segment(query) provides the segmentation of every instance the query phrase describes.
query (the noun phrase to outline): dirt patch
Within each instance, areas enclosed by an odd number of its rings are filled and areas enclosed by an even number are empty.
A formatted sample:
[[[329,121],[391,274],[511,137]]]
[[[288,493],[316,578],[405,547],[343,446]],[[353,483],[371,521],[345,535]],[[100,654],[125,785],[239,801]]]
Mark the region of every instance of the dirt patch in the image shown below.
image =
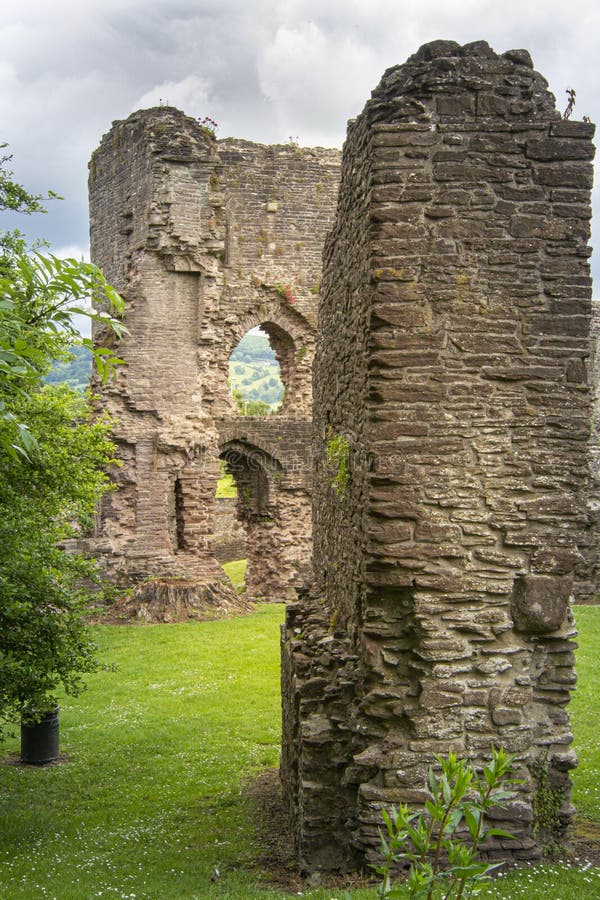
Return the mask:
[[[13,752],[5,755],[4,757],[0,758],[0,763],[1,765],[35,769],[68,764],[70,760],[68,755],[60,752],[58,758],[42,764],[37,764],[27,763],[22,760],[18,752]]]
[[[354,873],[342,876],[316,874],[309,877],[299,869],[295,857],[287,807],[284,801],[278,769],[274,768],[262,772],[246,785],[245,792],[255,808],[256,839],[259,852],[253,866],[265,888],[280,890],[290,893],[297,893],[312,887],[321,885],[328,888],[342,890],[349,890],[374,884],[374,882]]]
[[[565,861],[577,866],[583,865],[586,861],[595,866],[600,867],[600,824],[580,815],[576,815],[569,838],[571,854]]]

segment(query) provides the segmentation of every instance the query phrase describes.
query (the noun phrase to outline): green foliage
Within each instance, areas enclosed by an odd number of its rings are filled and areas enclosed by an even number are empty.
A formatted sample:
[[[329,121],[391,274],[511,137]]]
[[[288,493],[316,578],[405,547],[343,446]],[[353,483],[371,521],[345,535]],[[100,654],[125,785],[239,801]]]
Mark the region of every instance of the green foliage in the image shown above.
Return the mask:
[[[327,442],[326,447],[326,458],[329,465],[335,468],[335,473],[331,480],[332,486],[338,495],[343,495],[350,481],[350,444],[347,438],[342,435],[332,435]]]
[[[31,705],[41,712],[54,705],[57,685],[74,694],[82,688],[81,674],[94,670],[94,649],[85,627],[86,595],[81,586],[84,579],[94,579],[93,565],[80,556],[67,554],[61,543],[91,525],[95,503],[109,484],[103,471],[114,455],[105,422],[88,425],[90,410],[88,399],[63,387],[42,386],[53,362],[67,358],[70,345],[80,343],[91,349],[91,341],[80,338],[72,319],[76,312],[87,316],[118,337],[126,330],[113,315],[121,315],[123,302],[94,265],[28,251],[19,231],[0,234],[0,728]],[[0,162],[0,207],[28,213],[41,210],[40,198],[31,196],[12,181],[5,155]],[[93,349],[98,372],[105,378],[120,361],[110,348]],[[107,310],[95,312],[90,303]]]
[[[31,705],[42,711],[56,704],[55,690],[60,683],[69,693],[78,693],[82,688],[81,674],[95,669],[94,646],[84,626],[88,594],[82,587],[82,579],[95,579],[93,562],[63,549],[60,543],[91,526],[96,500],[108,486],[104,468],[111,460],[113,447],[108,438],[108,425],[104,422],[87,425],[88,409],[87,399],[65,387],[47,387],[16,399],[10,407],[17,418],[27,422],[36,451],[31,464],[14,454],[0,454],[0,722],[18,718],[22,709]]]
[[[293,304],[297,301],[297,297],[294,294],[293,289],[291,285],[279,282],[274,285],[274,289],[277,294],[288,302],[288,303]]]
[[[269,415],[272,411],[271,406],[267,403],[261,400],[247,399],[246,395],[240,390],[233,389],[232,395],[236,403],[239,414],[243,416],[262,416]]]
[[[499,829],[485,827],[485,818],[488,811],[516,794],[506,788],[511,782],[512,758],[502,749],[492,749],[492,759],[479,777],[472,765],[450,753],[447,758],[436,757],[441,767],[441,774],[437,776],[432,766],[429,771],[429,798],[423,811],[413,812],[405,804],[382,814],[388,835],[381,835],[381,853],[383,862],[374,869],[382,877],[377,898],[388,900],[405,895],[392,884],[392,868],[399,863],[409,863],[407,884],[409,897],[432,900],[437,888],[441,889],[444,898],[460,898],[480,893],[489,873],[498,866],[477,860],[478,846],[490,836],[510,838],[509,834]]]
[[[99,375],[106,379],[122,361],[107,347],[94,348],[91,340],[81,338],[73,322],[73,315],[81,314],[95,321],[105,330],[120,337],[127,331],[117,317],[123,313],[123,300],[106,282],[99,269],[91,264],[29,251],[19,231],[0,232],[0,452],[30,458],[35,449],[33,438],[27,422],[19,419],[11,407],[14,399],[36,389],[55,361],[65,359],[70,345],[81,344],[92,350]],[[16,210],[27,214],[43,210],[40,197],[30,195],[12,181],[11,172],[5,167],[11,156],[4,155],[0,160],[0,209]]]
[[[12,158],[11,154],[1,154],[0,159],[0,210],[8,210],[21,213],[29,214],[37,212],[46,212],[42,202],[45,198],[40,195],[31,195],[20,185],[13,181],[11,171],[6,167]],[[0,256],[4,245],[4,241],[8,240],[9,247],[14,249],[14,240],[21,240],[19,233],[11,232],[6,236],[0,239]],[[57,198],[55,192],[49,192],[48,199]],[[8,145],[0,142],[0,151],[5,150]]]

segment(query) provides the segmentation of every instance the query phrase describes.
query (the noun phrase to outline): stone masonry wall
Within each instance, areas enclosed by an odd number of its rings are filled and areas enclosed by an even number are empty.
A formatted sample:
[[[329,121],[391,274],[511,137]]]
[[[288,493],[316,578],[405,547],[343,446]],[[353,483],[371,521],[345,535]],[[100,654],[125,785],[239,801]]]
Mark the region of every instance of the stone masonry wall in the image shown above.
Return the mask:
[[[216,506],[215,533],[215,550],[216,558],[221,564],[246,558],[247,551],[246,546],[246,532],[242,524],[237,517],[237,498],[222,497],[217,499]]]
[[[114,475],[118,489],[106,498],[99,520],[94,548],[115,580],[135,583],[153,576],[178,576],[212,584],[223,577],[215,558],[215,490],[224,446],[218,423],[237,414],[227,385],[229,355],[247,331],[258,325],[266,331],[279,360],[287,395],[281,412],[269,418],[276,467],[286,472],[286,433],[294,438],[298,419],[307,426],[311,411],[311,373],[323,239],[333,217],[339,172],[339,151],[281,146],[269,147],[231,139],[216,142],[196,121],[169,106],[136,112],[126,120],[114,123],[90,162],[91,256],[126,299],[126,321],[130,334],[117,349],[126,362],[113,383],[95,385],[102,397],[101,406],[113,416],[122,466]],[[302,462],[305,475],[301,486],[271,493],[270,515],[254,521],[249,551],[259,581],[261,559],[280,572],[277,590],[288,594],[297,570],[291,559],[310,560],[309,451]],[[303,523],[306,538],[299,542],[289,521]],[[112,337],[96,331],[95,340],[102,345]],[[239,438],[247,428],[239,418]],[[235,438],[230,422],[227,441]],[[272,572],[265,584],[274,589]],[[259,447],[253,459],[262,459]]]
[[[590,456],[591,480],[588,498],[588,510],[590,521],[590,537],[589,544],[583,552],[584,560],[580,580],[586,590],[582,591],[586,602],[598,603],[600,596],[600,573],[599,569],[600,551],[600,300],[592,301],[591,340],[591,354],[589,372],[589,377],[592,396],[592,422],[590,442]]]
[[[591,286],[588,262],[593,126],[561,119],[526,50],[497,55],[484,41],[466,45],[442,41],[424,46],[403,65],[388,70],[358,119],[348,127],[336,221],[326,244],[314,387],[314,591],[289,608],[283,635],[282,693],[284,706],[282,772],[292,814],[298,856],[305,869],[351,868],[377,859],[382,806],[424,802],[427,767],[449,748],[483,766],[494,743],[517,755],[518,797],[495,815],[516,841],[494,840],[485,849],[490,857],[536,858],[546,836],[532,822],[536,771],[547,770],[548,786],[563,800],[555,827],[563,831],[571,816],[569,771],[576,763],[566,706],[575,681],[571,603],[574,574],[588,539],[585,495],[590,407],[587,373]]]

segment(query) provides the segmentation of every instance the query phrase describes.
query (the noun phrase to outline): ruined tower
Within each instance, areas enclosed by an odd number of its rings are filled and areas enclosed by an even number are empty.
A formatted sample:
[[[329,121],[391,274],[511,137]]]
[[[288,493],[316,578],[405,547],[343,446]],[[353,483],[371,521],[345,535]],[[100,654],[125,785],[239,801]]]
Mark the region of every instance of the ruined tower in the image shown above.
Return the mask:
[[[138,111],[124,121],[115,122],[90,161],[91,257],[125,298],[128,336],[117,349],[125,361],[115,381],[99,386],[103,407],[113,416],[121,466],[115,474],[118,489],[104,500],[94,549],[114,579],[135,584],[151,578],[177,577],[189,582],[216,587],[224,576],[215,559],[215,492],[221,458],[238,481],[238,513],[248,532],[248,594],[276,600],[292,596],[295,576],[310,561],[310,447],[311,373],[323,240],[332,222],[339,175],[339,150],[303,149],[295,145],[265,146],[239,140],[218,141],[201,124],[172,107]],[[238,416],[227,385],[229,356],[240,339],[255,325],[266,331],[279,362],[286,393],[279,415],[259,418]],[[111,337],[96,333],[98,344]]]
[[[555,827],[564,829],[571,814],[568,771],[576,764],[566,707],[575,682],[570,597],[586,529],[585,495],[590,407],[587,373],[591,286],[588,259],[593,126],[561,119],[545,83],[523,49],[497,55],[484,41],[464,46],[440,40],[423,47],[403,65],[387,70],[361,115],[348,126],[336,222],[326,242],[314,386],[314,528],[315,592],[289,608],[283,640],[284,741],[282,771],[293,819],[298,856],[305,869],[349,868],[377,858],[382,807],[400,802],[423,803],[428,765],[450,749],[482,766],[494,744],[516,754],[519,796],[498,813],[499,823],[516,837],[487,847],[490,855],[535,858],[545,835],[534,828],[535,772],[545,771],[546,786],[562,799]]]

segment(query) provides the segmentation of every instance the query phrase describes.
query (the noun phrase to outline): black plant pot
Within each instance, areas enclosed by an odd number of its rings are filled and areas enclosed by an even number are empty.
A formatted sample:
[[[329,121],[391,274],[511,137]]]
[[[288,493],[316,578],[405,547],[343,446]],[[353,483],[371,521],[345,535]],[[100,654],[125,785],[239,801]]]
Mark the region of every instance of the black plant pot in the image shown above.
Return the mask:
[[[47,711],[36,721],[23,715],[21,723],[21,762],[36,765],[41,765],[57,760],[59,753],[59,707]]]

